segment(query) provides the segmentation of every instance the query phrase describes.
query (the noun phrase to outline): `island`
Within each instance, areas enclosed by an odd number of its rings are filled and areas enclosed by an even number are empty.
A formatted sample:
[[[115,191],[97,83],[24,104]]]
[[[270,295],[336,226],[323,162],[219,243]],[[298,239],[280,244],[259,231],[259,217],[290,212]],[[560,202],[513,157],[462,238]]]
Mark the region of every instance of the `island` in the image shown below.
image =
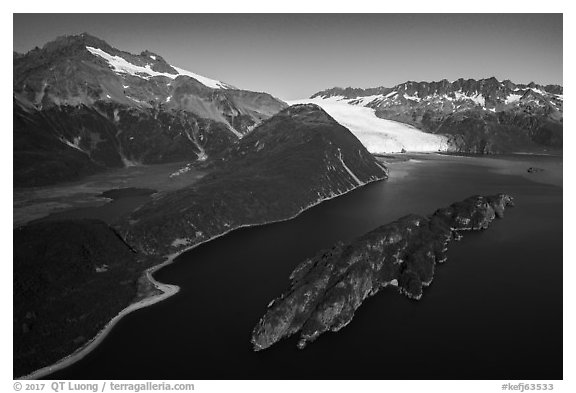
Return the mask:
[[[496,217],[502,217],[507,206],[513,206],[513,198],[505,193],[491,196],[473,196],[438,210],[428,217],[417,215],[407,215],[391,223],[378,227],[348,244],[339,243],[298,265],[290,276],[291,288],[269,304],[267,311],[253,330],[252,343],[255,351],[264,350],[283,338],[300,333],[298,347],[303,348],[327,331],[337,332],[351,322],[355,312],[367,298],[374,295],[387,286],[397,287],[399,292],[412,299],[419,300],[422,296],[424,287],[430,285],[434,277],[436,264],[446,261],[447,244],[452,240],[460,240],[462,231],[485,230]]]

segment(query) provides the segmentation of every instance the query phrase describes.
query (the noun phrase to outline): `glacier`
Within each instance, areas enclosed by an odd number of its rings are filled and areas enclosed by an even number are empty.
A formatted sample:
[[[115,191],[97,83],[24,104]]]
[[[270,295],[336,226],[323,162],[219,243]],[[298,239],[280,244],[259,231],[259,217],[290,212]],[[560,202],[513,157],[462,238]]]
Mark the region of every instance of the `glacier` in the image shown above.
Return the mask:
[[[338,122],[349,129],[361,142],[370,153],[395,153],[404,150],[410,152],[435,152],[448,150],[448,142],[446,136],[427,133],[419,130],[412,126],[399,122],[378,118],[372,108],[348,103],[356,99],[348,99],[338,96],[324,98],[318,97],[311,99],[290,100],[286,101],[289,105],[311,103],[318,105]],[[370,100],[362,100],[364,105],[368,104]]]

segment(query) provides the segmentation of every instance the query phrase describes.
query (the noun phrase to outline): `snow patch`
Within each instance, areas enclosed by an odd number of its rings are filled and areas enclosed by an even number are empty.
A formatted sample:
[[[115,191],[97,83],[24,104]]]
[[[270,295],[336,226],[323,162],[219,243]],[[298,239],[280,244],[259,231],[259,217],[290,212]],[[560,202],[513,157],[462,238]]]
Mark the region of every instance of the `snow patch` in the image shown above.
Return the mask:
[[[63,137],[59,137],[60,141],[71,147],[84,153],[86,153],[80,146],[81,137],[79,136],[75,137],[74,137],[72,141],[70,141]]]
[[[208,78],[186,70],[173,66],[172,67],[181,75],[190,76],[206,86],[215,89],[226,89],[230,88],[230,86],[222,82]]]
[[[410,100],[417,101],[415,102],[420,102],[421,100],[421,98],[415,95],[414,96],[406,94],[404,94],[404,98]]]
[[[485,98],[479,93],[474,96],[468,98],[473,101],[479,105],[483,107],[485,106]]]
[[[232,126],[228,124],[228,127],[229,131],[230,131],[240,139],[242,139],[243,135],[244,134],[242,134],[232,127]]]
[[[483,107],[485,106],[485,98],[480,94],[482,93],[478,93],[473,96],[469,96],[465,94],[460,91],[458,91],[454,93],[456,101],[457,100],[470,100]]]
[[[546,92],[540,89],[536,88],[531,88],[532,91],[537,93],[543,96],[546,96],[547,94]]]
[[[340,148],[338,148],[339,159],[342,164],[344,168],[351,176],[356,182],[359,186],[364,185],[364,182],[361,181],[348,167],[344,162],[342,158],[342,156]]]
[[[384,96],[380,94],[381,95],[375,95],[359,97],[353,99],[348,102],[351,104],[358,105],[367,106],[370,104],[377,104],[384,100],[385,98]]]
[[[505,100],[505,104],[508,104],[519,101],[522,96],[521,94],[516,94],[510,93]]]
[[[140,104],[144,104],[146,103],[142,101],[135,98],[131,96],[126,95],[127,98],[131,99],[131,100]]]
[[[159,72],[152,70],[151,65],[139,66],[131,63],[119,56],[109,54],[101,49],[87,46],[86,49],[91,53],[106,60],[116,73],[120,73],[127,74],[145,79],[149,79],[153,77],[161,76],[173,79],[181,75],[190,76],[206,86],[215,89],[225,89],[230,88],[230,86],[222,82],[205,77],[177,67],[172,66],[178,73],[174,74]]]
[[[208,157],[208,156],[203,147],[199,142],[196,134],[191,135],[189,130],[185,128],[184,132],[187,137],[189,140],[191,142],[197,147],[199,151],[197,160],[200,161],[205,161]]]
[[[169,175],[170,178],[173,178],[179,176],[188,172],[191,170],[191,165],[190,163],[176,171]]]

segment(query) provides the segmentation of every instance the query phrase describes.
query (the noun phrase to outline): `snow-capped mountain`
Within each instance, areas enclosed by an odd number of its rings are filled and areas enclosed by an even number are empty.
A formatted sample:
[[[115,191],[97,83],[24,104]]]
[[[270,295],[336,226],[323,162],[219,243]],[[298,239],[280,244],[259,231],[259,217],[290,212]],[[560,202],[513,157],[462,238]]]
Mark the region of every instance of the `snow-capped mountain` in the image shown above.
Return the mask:
[[[36,185],[77,178],[104,168],[188,160],[203,160],[224,150],[261,122],[286,107],[285,103],[267,94],[237,89],[233,86],[171,65],[159,55],[148,51],[136,55],[114,48],[105,42],[88,34],[61,37],[23,55],[14,53],[14,72],[13,85],[14,107],[14,156],[16,185]]]
[[[159,56],[148,51],[143,52],[137,60],[133,63],[121,56],[117,55],[113,55],[101,49],[89,46],[85,46],[89,52],[106,60],[114,71],[119,74],[126,74],[145,79],[149,79],[156,76],[162,76],[173,79],[181,75],[189,76],[197,80],[206,86],[215,89],[222,89],[233,88],[232,86],[194,73],[186,70],[169,65]],[[141,57],[145,58],[143,61]]]
[[[366,89],[343,88],[332,88],[315,94],[310,98],[320,105],[327,107],[335,103],[371,109],[378,118],[396,121],[411,125],[429,133],[448,136],[449,149],[481,153],[551,149],[562,149],[563,88],[557,85],[517,84],[507,80],[501,82],[494,78],[480,80],[462,79],[452,82],[445,80],[437,82],[407,82],[390,88],[382,87]]]

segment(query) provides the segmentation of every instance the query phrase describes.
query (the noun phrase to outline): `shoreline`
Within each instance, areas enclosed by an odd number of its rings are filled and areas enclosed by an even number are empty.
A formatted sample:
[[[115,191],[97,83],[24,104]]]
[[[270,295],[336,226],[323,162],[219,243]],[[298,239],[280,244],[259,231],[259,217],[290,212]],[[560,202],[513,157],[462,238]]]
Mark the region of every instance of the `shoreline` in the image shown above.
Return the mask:
[[[451,155],[440,154],[440,156],[462,159],[468,164],[478,165],[482,166],[495,173],[504,175],[519,176],[531,182],[550,185],[558,187],[563,187],[563,156],[535,154],[515,154],[505,155],[495,155],[483,157],[479,156]],[[544,169],[541,173],[530,173],[526,170],[531,166]]]
[[[363,187],[369,184],[389,179],[387,177],[367,181],[339,194],[320,199],[305,207],[295,214],[287,218],[252,224],[246,224],[231,228],[224,232],[201,242],[171,254],[164,256],[165,260],[161,263],[146,269],[144,274],[149,282],[154,285],[154,287],[163,293],[151,296],[130,304],[122,310],[110,320],[106,324],[95,336],[82,346],[70,354],[50,365],[41,368],[26,375],[14,378],[16,380],[33,380],[41,378],[68,367],[82,359],[95,349],[106,337],[117,323],[124,317],[137,310],[153,305],[169,298],[179,292],[180,287],[174,285],[162,283],[157,281],[152,274],[173,263],[180,255],[204,244],[219,238],[231,232],[239,229],[260,226],[292,220],[311,208],[320,204],[326,201],[331,200]]]
[[[488,154],[474,153],[457,152],[443,151],[439,151],[435,152],[430,152],[430,153],[439,155],[444,156],[454,157],[473,158],[491,158],[496,159],[507,156],[530,157],[550,157],[563,158],[563,154],[548,153],[536,152],[517,152],[495,153]],[[408,154],[413,153],[420,154],[417,152],[408,152],[402,154]]]
[[[152,305],[164,300],[179,292],[179,287],[174,285],[166,284],[156,281],[152,274],[158,270],[174,262],[170,255],[164,262],[149,268],[144,273],[149,282],[154,285],[154,287],[163,293],[151,296],[130,304],[122,310],[115,316],[90,340],[81,347],[65,357],[50,365],[37,370],[24,376],[16,378],[22,380],[33,379],[38,379],[65,368],[82,359],[98,346],[106,337],[112,329],[122,318],[135,311]]]

